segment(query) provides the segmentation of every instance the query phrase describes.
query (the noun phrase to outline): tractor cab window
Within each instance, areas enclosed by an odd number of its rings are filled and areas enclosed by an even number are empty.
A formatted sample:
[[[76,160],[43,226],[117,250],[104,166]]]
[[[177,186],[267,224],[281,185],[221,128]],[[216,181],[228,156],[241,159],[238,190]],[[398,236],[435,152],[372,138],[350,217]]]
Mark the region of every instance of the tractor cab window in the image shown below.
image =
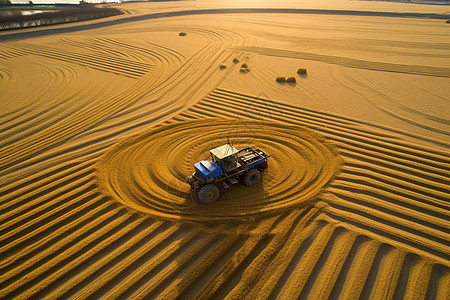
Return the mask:
[[[226,172],[230,171],[236,168],[237,167],[236,160],[236,155],[230,155],[230,156],[223,158],[223,166]]]
[[[218,164],[220,165],[220,161],[215,155],[211,154],[212,161],[213,161]]]
[[[222,168],[223,172],[228,172],[233,170],[237,168],[238,166],[237,160],[237,156],[238,150],[231,145],[227,144],[210,150],[212,160],[218,165]]]

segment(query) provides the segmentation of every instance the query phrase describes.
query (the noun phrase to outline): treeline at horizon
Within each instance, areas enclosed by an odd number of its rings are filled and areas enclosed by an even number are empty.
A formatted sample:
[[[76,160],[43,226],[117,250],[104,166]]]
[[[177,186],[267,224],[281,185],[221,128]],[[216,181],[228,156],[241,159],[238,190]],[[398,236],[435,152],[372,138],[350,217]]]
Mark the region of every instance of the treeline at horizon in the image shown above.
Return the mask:
[[[116,8],[106,7],[100,7],[90,4],[83,3],[79,4],[73,4],[57,5],[58,10],[28,15],[23,15],[19,13],[3,16],[0,20],[0,30],[4,30],[25,28],[39,26],[58,24],[81,21],[112,16],[122,14],[120,10]],[[0,0],[1,2],[6,0]]]

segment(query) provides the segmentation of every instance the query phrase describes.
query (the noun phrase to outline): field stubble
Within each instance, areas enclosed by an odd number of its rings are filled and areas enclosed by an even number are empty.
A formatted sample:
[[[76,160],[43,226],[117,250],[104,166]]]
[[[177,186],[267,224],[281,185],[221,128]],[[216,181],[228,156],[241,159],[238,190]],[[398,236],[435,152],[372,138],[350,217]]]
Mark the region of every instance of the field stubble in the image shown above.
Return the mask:
[[[0,298],[54,298],[215,299],[219,298],[320,299],[390,298],[447,299],[449,279],[449,161],[446,141],[436,141],[431,138],[368,121],[307,108],[272,97],[256,96],[237,90],[218,87],[238,78],[244,86],[256,78],[268,79],[277,91],[304,89],[304,79],[314,82],[316,74],[308,68],[308,78],[300,78],[296,87],[276,85],[270,69],[261,70],[254,62],[251,51],[266,53],[268,48],[247,45],[252,40],[233,30],[202,28],[194,23],[186,29],[177,22],[173,28],[187,31],[185,45],[177,48],[178,31],[165,32],[160,44],[142,39],[142,32],[161,31],[166,25],[163,20],[149,29],[146,23],[112,30],[108,36],[100,29],[85,37],[68,34],[55,42],[51,36],[39,41],[2,43],[0,77],[0,88],[4,91],[1,131],[7,139],[2,140],[0,167],[1,182],[0,189]],[[194,161],[208,158],[208,149],[226,142],[226,134],[238,146],[260,147],[272,155],[260,185],[252,187],[236,186],[224,193],[218,202],[207,206],[192,201],[182,177],[191,174]],[[309,56],[313,59],[353,68],[384,68],[410,76],[449,77],[445,68],[424,69],[420,67],[342,60],[329,56]],[[107,75],[112,82],[123,82],[114,87],[100,85],[103,96],[94,93],[101,80],[86,81],[84,77],[95,78],[100,74]],[[363,78],[352,80],[347,75],[344,82],[357,90],[374,87]],[[27,92],[16,87],[25,78],[31,85],[34,70],[42,76]],[[443,117],[426,122],[436,133]],[[23,65],[32,59],[37,61],[29,75]],[[411,115],[419,113],[398,102],[396,106]],[[245,62],[253,69],[241,75],[238,67]],[[139,32],[136,36],[120,34],[121,29]],[[229,67],[221,71],[217,66],[224,61]],[[284,51],[278,55],[290,56],[301,54]],[[371,90],[374,94],[385,92],[378,87]],[[238,57],[241,63],[233,66],[233,57]],[[423,119],[430,119],[430,114],[420,112]],[[188,51],[174,50],[185,47]]]

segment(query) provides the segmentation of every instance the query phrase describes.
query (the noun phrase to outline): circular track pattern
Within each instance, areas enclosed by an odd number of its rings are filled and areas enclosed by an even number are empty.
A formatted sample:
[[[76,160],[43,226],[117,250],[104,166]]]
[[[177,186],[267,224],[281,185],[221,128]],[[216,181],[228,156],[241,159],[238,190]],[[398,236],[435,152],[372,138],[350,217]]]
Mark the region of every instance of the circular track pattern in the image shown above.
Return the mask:
[[[339,172],[341,164],[341,159],[336,148],[327,143],[322,136],[305,128],[268,121],[258,121],[239,119],[205,119],[196,121],[187,120],[159,126],[124,140],[113,147],[102,157],[97,166],[100,190],[120,202],[136,210],[158,217],[198,222],[216,220],[250,220],[246,216],[259,216],[269,213],[277,213],[288,208],[308,205]],[[232,185],[226,190],[220,185],[221,195],[218,201],[206,205],[200,203],[191,196],[189,186],[184,180],[185,176],[192,175],[193,166],[198,160],[210,160],[209,150],[227,143],[227,135],[237,149],[247,146],[262,149],[271,155],[267,169],[263,171],[261,180],[257,185],[247,186],[240,184]]]

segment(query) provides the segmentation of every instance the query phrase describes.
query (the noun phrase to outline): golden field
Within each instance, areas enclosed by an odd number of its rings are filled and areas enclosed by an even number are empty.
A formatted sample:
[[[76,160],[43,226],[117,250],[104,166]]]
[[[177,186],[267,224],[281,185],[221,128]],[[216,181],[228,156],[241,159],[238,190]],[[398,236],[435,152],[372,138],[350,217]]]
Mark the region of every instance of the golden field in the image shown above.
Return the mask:
[[[450,26],[447,5],[427,5],[371,1],[222,1],[202,0],[115,4],[125,15],[91,21],[0,33],[0,299],[402,299],[450,299]],[[261,148],[271,155],[261,183],[250,188],[238,184],[223,192],[218,201],[205,206],[192,199],[183,177],[192,174],[194,162],[208,158],[209,149],[225,144],[227,135],[237,148],[248,146]],[[296,83],[276,83],[279,76],[296,78]],[[307,69],[307,75],[297,75],[298,67]]]

